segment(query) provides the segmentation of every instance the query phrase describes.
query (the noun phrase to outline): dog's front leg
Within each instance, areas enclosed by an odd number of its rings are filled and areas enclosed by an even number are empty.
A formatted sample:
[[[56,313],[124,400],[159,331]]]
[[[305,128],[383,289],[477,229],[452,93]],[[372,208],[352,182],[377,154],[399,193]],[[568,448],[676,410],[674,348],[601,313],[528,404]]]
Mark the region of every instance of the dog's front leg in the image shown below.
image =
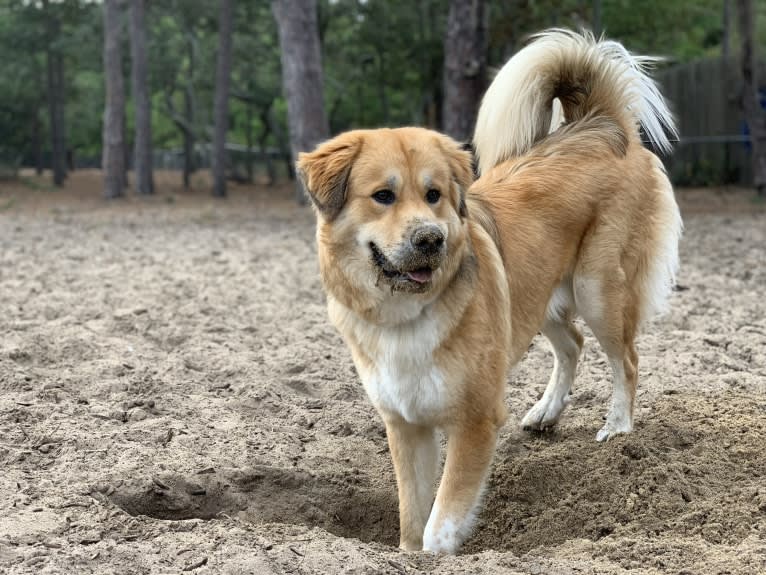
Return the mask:
[[[436,500],[427,523],[424,535],[424,550],[443,553],[455,553],[470,533],[496,444],[497,428],[493,420],[484,420],[463,423],[455,429],[449,430],[447,453],[444,473],[437,493]]]
[[[422,548],[424,530],[433,501],[434,485],[439,465],[439,442],[435,428],[412,425],[400,419],[391,421],[386,421],[387,436],[396,474],[398,489],[400,521],[400,548],[407,550],[418,550]]]

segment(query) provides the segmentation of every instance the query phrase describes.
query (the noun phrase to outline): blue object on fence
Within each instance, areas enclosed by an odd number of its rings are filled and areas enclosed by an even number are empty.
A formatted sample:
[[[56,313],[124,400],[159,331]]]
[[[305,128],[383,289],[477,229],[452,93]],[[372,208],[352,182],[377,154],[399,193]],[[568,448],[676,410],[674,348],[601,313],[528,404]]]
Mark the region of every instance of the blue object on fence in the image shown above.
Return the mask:
[[[744,142],[744,146],[746,151],[750,152],[752,148],[752,145],[749,137],[750,135],[749,127],[746,120],[742,124],[742,134],[747,138]],[[759,97],[759,102],[761,109],[766,110],[766,88],[760,88],[758,93]]]

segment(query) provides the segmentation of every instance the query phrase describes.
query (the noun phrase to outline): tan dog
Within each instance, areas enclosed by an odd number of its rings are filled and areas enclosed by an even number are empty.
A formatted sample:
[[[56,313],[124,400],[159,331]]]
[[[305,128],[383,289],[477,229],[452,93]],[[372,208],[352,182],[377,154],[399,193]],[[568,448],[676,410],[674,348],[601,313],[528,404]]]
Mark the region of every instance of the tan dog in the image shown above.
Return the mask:
[[[544,33],[506,64],[488,91],[479,114],[475,142],[483,176],[471,186],[471,158],[453,140],[434,132],[416,128],[348,132],[299,157],[298,167],[317,210],[319,262],[331,319],[347,342],[368,395],[385,422],[399,489],[401,548],[455,552],[470,530],[494,451],[498,428],[505,422],[504,389],[509,367],[520,359],[539,330],[552,342],[556,367],[543,396],[522,421],[525,428],[544,429],[558,421],[573,381],[583,339],[572,322],[575,312],[585,319],[609,357],[614,377],[613,401],[598,440],[631,430],[638,364],[634,341],[639,325],[662,308],[673,283],[681,224],[671,188],[658,158],[641,145],[638,123],[659,146],[669,146],[661,125],[672,128],[670,116],[652,81],[643,74],[640,61],[618,45],[560,30]],[[432,506],[440,459],[437,429],[448,435],[445,469]],[[548,136],[553,98],[560,99],[566,124]]]

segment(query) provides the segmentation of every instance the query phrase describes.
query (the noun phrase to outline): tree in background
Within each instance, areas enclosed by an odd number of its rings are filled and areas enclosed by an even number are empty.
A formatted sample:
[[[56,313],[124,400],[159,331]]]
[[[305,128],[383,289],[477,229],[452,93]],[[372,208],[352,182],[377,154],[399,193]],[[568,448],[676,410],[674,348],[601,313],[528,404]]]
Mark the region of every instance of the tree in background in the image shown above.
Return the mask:
[[[42,5],[46,22],[47,39],[48,43],[46,52],[47,64],[47,96],[49,108],[53,179],[54,185],[59,187],[63,185],[66,177],[67,167],[66,156],[65,111],[64,60],[60,44],[60,36],[61,26],[59,10],[59,6],[52,6],[48,0],[43,0]]]
[[[730,0],[723,0],[722,23],[721,54],[724,60],[728,60],[731,55],[731,19]]]
[[[330,136],[329,127],[324,108],[323,83],[323,76],[317,18],[317,10],[315,0],[273,0],[272,6],[278,29],[281,50],[282,80],[287,106],[291,153],[294,161],[300,152],[309,151],[320,142]],[[301,202],[307,201],[299,182],[296,197]]]
[[[457,140],[463,142],[470,141],[480,101],[486,87],[486,69],[487,47],[486,29],[487,15],[484,0],[451,0],[444,40],[444,97],[442,117],[443,131]]]
[[[216,5],[206,0],[157,0],[150,3],[150,28],[154,51],[150,62],[151,74],[158,89],[157,98],[162,115],[153,130],[156,145],[181,146],[183,166],[183,185],[185,189],[191,189],[191,177],[199,166],[198,144],[207,142],[212,131],[207,110],[213,111],[215,86],[215,58],[218,35]]]
[[[136,191],[141,194],[152,194],[154,190],[153,177],[151,113],[150,91],[148,85],[148,78],[146,41],[145,0],[131,0],[130,13],[131,70],[135,118],[134,166]]]
[[[121,19],[120,0],[105,0],[103,7],[104,31],[104,74],[106,89],[103,132],[102,167],[104,174],[104,195],[108,198],[122,197],[125,181],[125,157],[124,124],[125,104],[121,46],[122,36],[121,32],[122,24]]]
[[[0,0],[0,163],[50,168],[56,156],[60,183],[65,175],[67,156],[83,167],[99,167],[102,153],[103,115],[92,111],[103,107],[106,86],[101,50],[92,50],[92,40],[103,33],[103,2],[91,0]],[[450,0],[314,0],[308,15],[318,30],[326,119],[333,133],[360,127],[419,125],[452,131],[445,101],[451,82],[445,82],[445,52],[455,47],[447,40]],[[152,112],[151,131],[155,168],[183,168],[185,187],[191,186],[193,171],[207,165],[214,132],[214,111],[219,2],[204,0],[144,0],[147,47],[149,51],[147,89]],[[279,30],[274,18],[277,0],[250,0],[233,4],[231,96],[229,100],[228,175],[244,180],[254,178],[266,159],[266,168],[285,174],[282,164],[268,163],[275,155],[284,159],[287,169],[292,148],[287,119],[288,104],[283,83]],[[627,0],[601,0],[601,17],[605,33],[636,52],[667,56],[672,64],[721,55],[726,45],[721,0],[647,0],[627,6]],[[483,0],[488,17],[488,69],[499,67],[524,43],[529,33],[554,25],[576,28],[594,26],[594,0]],[[763,46],[766,41],[766,2],[753,2],[758,35],[754,45]],[[130,96],[125,107],[127,137],[132,151],[134,122],[139,123],[139,107]],[[296,1],[303,24],[298,23],[298,43],[305,44],[306,3]],[[735,1],[731,0],[731,44],[737,44]],[[309,107],[320,103],[319,88],[309,89]],[[302,114],[322,119],[325,114]]]
[[[46,23],[41,10],[29,6],[15,5],[6,9],[5,17],[0,19],[0,53],[4,54],[0,62],[0,133],[4,134],[0,142],[0,156],[3,161],[18,164],[25,159],[41,173],[44,166],[44,151],[46,147],[47,127],[45,112],[47,104],[46,75],[47,54]]]
[[[354,127],[420,125],[440,129],[443,98],[444,35],[449,5],[448,0],[372,0],[362,3],[357,0],[334,0],[320,3],[320,37],[328,120],[333,133]]]
[[[65,0],[60,3],[50,4],[60,12],[61,29],[59,49],[64,61],[65,68],[66,88],[61,105],[65,112],[66,139],[65,152],[69,169],[73,170],[79,159],[84,160],[84,165],[94,167],[98,165],[98,158],[101,154],[103,115],[93,110],[101,111],[105,96],[105,87],[102,50],[93,50],[93,40],[101,37],[103,26],[102,4],[83,0]]]
[[[181,134],[183,139],[183,184],[185,189],[190,189],[191,185],[190,179],[196,168],[196,157],[195,150],[197,138],[195,84],[197,53],[196,35],[192,27],[185,29],[184,38],[184,43],[186,50],[185,66],[186,71],[181,88],[183,92],[183,111],[179,112],[175,104],[173,95],[177,88],[178,82],[175,70],[172,75],[166,77],[164,97],[165,103],[165,113],[170,117]]]
[[[283,108],[280,68],[279,46],[275,22],[269,1],[259,0],[253,2],[238,2],[235,11],[233,53],[232,84],[230,110],[232,121],[229,138],[236,142],[244,140],[245,148],[244,161],[231,166],[230,176],[241,181],[254,182],[256,146],[260,157],[264,161],[270,185],[275,183],[277,176],[273,153],[277,150],[289,158],[290,152],[282,117],[277,111],[277,107]]]
[[[755,14],[753,8],[753,0],[737,0],[737,7],[741,47],[740,56],[740,61],[743,78],[743,86],[742,103],[750,133],[754,184],[760,197],[766,197],[766,111],[760,106],[758,72],[755,44]]]
[[[221,0],[220,7],[219,30],[219,39],[216,70],[216,86],[214,108],[214,130],[212,163],[214,184],[213,195],[217,197],[226,197],[226,137],[228,130],[229,95],[232,63],[231,59],[232,31],[232,0]]]

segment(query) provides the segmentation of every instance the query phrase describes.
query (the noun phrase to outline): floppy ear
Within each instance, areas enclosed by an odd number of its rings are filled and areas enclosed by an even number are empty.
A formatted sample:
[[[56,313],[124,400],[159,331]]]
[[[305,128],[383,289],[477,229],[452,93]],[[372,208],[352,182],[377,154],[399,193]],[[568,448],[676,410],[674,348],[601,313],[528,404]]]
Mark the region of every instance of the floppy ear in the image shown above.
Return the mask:
[[[361,148],[362,137],[359,132],[352,131],[340,135],[333,139],[321,144],[312,152],[299,154],[297,165],[297,171],[311,199],[317,210],[327,221],[331,221],[339,214],[346,200],[346,190],[352,165]]]
[[[456,183],[459,190],[458,205],[458,213],[461,218],[467,216],[467,209],[465,199],[466,192],[474,180],[473,160],[470,152],[465,150],[463,146],[448,136],[441,136],[440,145],[448,160],[452,174],[452,178]]]

